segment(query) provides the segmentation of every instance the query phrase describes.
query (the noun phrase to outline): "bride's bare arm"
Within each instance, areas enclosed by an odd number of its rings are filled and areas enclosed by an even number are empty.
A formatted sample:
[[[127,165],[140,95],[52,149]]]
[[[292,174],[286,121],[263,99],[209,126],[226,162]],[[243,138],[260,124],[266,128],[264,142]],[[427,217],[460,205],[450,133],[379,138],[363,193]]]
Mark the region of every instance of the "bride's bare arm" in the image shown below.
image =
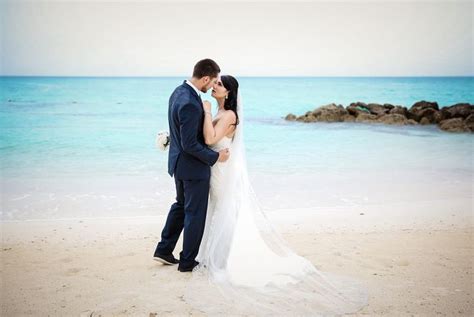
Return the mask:
[[[218,142],[234,128],[234,124],[236,119],[235,113],[232,111],[226,111],[218,121],[214,128],[212,121],[211,104],[207,101],[203,101],[203,106],[205,113],[205,117],[203,127],[203,132],[206,144],[210,145],[214,144]]]

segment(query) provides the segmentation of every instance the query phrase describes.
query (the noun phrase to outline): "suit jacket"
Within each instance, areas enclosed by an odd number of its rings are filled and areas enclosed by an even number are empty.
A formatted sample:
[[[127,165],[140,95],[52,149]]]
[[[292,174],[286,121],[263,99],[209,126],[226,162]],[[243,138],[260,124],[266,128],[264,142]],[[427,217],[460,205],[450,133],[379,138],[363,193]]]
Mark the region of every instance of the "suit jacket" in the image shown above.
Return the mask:
[[[208,148],[204,140],[203,130],[204,112],[201,99],[194,89],[185,82],[176,88],[170,97],[169,104],[168,116],[170,136],[170,142],[168,162],[168,171],[169,175],[182,180],[201,180],[210,178],[210,166],[214,165],[218,159],[219,153]]]

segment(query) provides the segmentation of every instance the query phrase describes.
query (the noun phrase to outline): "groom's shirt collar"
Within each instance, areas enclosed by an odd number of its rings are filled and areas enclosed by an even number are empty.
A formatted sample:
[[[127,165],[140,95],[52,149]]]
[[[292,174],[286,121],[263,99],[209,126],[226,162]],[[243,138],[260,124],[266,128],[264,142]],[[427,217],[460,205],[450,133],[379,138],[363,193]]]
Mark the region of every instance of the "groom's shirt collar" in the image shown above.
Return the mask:
[[[185,82],[189,85],[195,90],[199,97],[201,97],[201,91],[196,87],[194,85],[191,81],[187,80]]]

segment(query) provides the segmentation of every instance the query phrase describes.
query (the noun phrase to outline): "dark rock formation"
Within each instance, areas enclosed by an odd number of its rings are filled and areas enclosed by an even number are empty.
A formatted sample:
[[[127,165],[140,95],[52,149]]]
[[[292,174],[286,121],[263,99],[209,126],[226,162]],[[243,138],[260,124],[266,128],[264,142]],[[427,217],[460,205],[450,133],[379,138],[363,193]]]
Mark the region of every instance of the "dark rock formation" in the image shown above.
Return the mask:
[[[393,107],[395,108],[390,109],[389,113],[392,114],[398,114],[402,115],[406,117],[408,111],[406,107],[396,105],[398,106]]]
[[[474,113],[471,113],[464,121],[464,122],[466,126],[470,131],[470,132],[474,132]]]
[[[360,102],[355,102],[357,103],[352,103],[345,109],[349,112],[348,113],[356,117],[361,113],[363,113],[370,114],[370,110],[368,109],[367,104]]]
[[[474,113],[474,105],[473,105],[466,103],[459,103],[454,105],[447,107],[442,108],[441,111],[443,115],[443,119],[456,118],[466,118],[473,113]]]
[[[416,114],[419,116],[420,120],[420,123],[422,123],[421,121],[425,121],[426,123],[424,124],[432,124],[436,123],[436,118],[438,115],[439,111],[434,109],[435,108],[426,108],[421,110]]]
[[[378,115],[383,115],[389,112],[391,110],[379,104],[373,103],[371,103],[367,105],[367,107],[369,110],[371,114]]]
[[[466,103],[461,103],[439,109],[438,102],[429,102],[424,100],[414,103],[410,109],[399,105],[383,104],[371,103],[367,104],[359,101],[352,103],[347,107],[333,103],[319,107],[301,116],[297,116],[290,113],[284,119],[290,121],[309,122],[348,122],[381,123],[391,125],[415,125],[419,124],[424,125],[438,124],[441,130],[452,132],[474,132],[474,105]]]
[[[315,109],[313,112],[313,115],[316,119],[316,121],[333,122],[342,122],[345,115],[349,113],[347,111],[342,105],[337,105],[333,103],[333,104],[326,105]]]
[[[349,114],[347,114],[343,116],[343,121],[346,122],[354,122],[356,118],[353,116]]]
[[[430,118],[435,115],[433,114],[438,111],[439,111],[439,108],[437,102],[419,101],[412,105],[412,106],[408,111],[407,117],[410,119],[414,119],[416,121],[420,122],[420,121],[426,113],[429,118],[428,117],[429,122],[431,122]]]
[[[360,113],[355,119],[356,122],[375,122],[377,118],[377,116],[373,114],[364,113]]]
[[[386,124],[395,125],[404,125],[409,124],[408,121],[408,120],[405,116],[400,114],[395,113],[393,114],[388,114],[379,118],[378,121]]]
[[[450,118],[452,119],[447,119],[440,122],[440,129],[450,132],[469,132],[469,130],[467,126],[464,122],[462,118]]]
[[[414,103],[410,109],[411,112],[415,112],[420,111],[424,109],[431,108],[436,110],[440,110],[439,109],[437,102],[432,102],[424,101],[425,100]]]

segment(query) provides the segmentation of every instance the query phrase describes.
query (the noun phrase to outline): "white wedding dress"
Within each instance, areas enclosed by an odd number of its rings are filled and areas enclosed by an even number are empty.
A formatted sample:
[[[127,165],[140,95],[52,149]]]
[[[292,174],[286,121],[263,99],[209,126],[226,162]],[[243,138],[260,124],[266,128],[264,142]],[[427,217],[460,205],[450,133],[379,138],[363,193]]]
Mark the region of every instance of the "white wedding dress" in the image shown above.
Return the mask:
[[[233,139],[225,137],[211,147],[216,151],[226,147],[230,149],[230,159],[225,163],[218,162],[211,168],[210,193],[204,234],[196,260],[201,263],[194,269],[186,289],[184,299],[195,308],[208,315],[297,316],[333,316],[357,311],[368,303],[367,288],[361,283],[350,278],[318,271],[311,262],[293,252],[274,229],[259,206],[248,178],[243,140],[243,106],[239,95],[238,102],[239,124]]]

